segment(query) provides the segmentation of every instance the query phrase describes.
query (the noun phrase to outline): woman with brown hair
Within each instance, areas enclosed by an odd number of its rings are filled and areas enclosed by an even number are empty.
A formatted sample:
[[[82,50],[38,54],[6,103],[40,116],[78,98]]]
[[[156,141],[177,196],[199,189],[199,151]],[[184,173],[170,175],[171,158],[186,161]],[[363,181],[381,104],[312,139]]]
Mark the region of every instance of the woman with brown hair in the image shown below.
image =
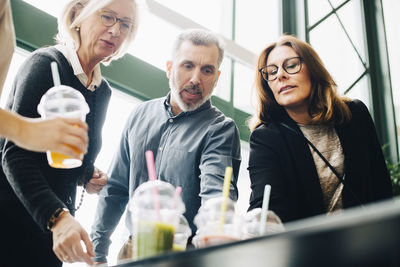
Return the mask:
[[[284,35],[278,41],[267,46],[259,56],[256,83],[258,98],[258,112],[249,122],[251,131],[249,168],[252,191],[249,210],[262,206],[264,187],[267,183],[271,185],[270,208],[285,222],[296,220],[324,213],[332,213],[341,209],[392,197],[391,183],[373,122],[366,106],[360,100],[352,100],[338,95],[335,82],[312,47],[294,36]]]

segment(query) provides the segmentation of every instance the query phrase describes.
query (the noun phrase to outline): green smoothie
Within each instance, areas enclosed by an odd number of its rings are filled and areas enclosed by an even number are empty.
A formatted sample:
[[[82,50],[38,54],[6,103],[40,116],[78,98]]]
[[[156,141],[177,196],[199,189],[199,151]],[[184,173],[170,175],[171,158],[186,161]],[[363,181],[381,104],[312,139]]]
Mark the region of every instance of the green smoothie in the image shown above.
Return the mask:
[[[162,253],[167,252],[172,250],[173,246],[173,241],[175,229],[173,225],[165,223],[159,222],[144,221],[140,221],[137,226],[137,230],[135,239],[134,252],[136,259],[141,259],[152,256]]]

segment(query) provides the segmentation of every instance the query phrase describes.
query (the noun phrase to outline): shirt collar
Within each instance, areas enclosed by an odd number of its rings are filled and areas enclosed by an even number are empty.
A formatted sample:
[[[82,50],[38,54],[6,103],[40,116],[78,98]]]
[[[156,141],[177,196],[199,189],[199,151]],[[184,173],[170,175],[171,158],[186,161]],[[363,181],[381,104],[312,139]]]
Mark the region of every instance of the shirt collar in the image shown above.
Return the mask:
[[[164,106],[166,110],[172,118],[173,117],[189,116],[191,115],[199,112],[203,110],[208,109],[211,107],[211,99],[208,99],[205,103],[195,110],[186,112],[182,112],[179,114],[175,116],[174,116],[172,111],[172,107],[170,103],[170,98],[171,96],[169,92],[164,101]]]
[[[62,45],[58,44],[60,45],[56,45],[56,47],[66,58],[70,64],[73,69],[74,73],[74,74],[85,87],[87,83],[88,79],[88,78],[83,69],[81,65],[76,51],[73,49],[69,47]],[[100,64],[97,64],[94,69],[93,72],[93,76],[91,84],[86,88],[91,91],[95,91],[95,89],[101,85],[102,79],[101,73]]]

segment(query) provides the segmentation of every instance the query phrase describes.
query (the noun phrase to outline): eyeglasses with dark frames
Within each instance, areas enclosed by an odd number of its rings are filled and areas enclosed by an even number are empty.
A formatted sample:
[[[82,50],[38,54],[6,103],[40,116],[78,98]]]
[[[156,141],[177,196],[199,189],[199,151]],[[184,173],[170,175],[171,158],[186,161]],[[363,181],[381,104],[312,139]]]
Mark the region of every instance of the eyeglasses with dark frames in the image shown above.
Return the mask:
[[[134,22],[130,21],[131,20],[122,19],[118,18],[114,13],[107,11],[99,11],[100,16],[102,24],[107,27],[111,27],[114,26],[118,21],[119,23],[119,29],[122,34],[125,34],[132,31],[133,30],[135,26]]]
[[[285,72],[291,75],[300,72],[300,71],[302,67],[303,58],[302,58],[298,56],[296,57],[291,57],[284,60],[282,64],[282,68],[286,71]],[[273,81],[277,79],[279,67],[275,65],[268,65],[259,69],[259,71],[265,81]]]

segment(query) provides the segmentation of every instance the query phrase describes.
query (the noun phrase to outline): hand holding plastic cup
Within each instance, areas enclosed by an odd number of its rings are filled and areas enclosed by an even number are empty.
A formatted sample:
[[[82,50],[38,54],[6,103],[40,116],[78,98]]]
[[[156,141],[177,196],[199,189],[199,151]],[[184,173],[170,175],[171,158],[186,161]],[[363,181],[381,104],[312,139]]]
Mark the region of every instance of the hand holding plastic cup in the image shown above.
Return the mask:
[[[235,203],[233,200],[222,197],[208,199],[200,208],[198,214],[194,217],[194,222],[198,229],[195,236],[192,241],[196,248],[200,248],[232,242],[240,240],[242,237],[242,218],[235,213]],[[224,220],[221,225],[221,207],[225,206],[224,216]]]
[[[49,89],[42,97],[37,109],[42,118],[49,119],[58,117],[69,118],[78,118],[85,122],[86,114],[89,114],[89,107],[81,93],[74,88],[60,84],[57,68],[52,62],[52,66],[53,78],[55,86]],[[55,168],[74,168],[82,165],[83,153],[76,148],[72,147],[77,153],[81,155],[80,159],[71,158],[63,154],[50,151],[46,152],[49,165]]]
[[[252,210],[246,214],[245,219],[245,231],[244,237],[249,238],[266,235],[268,234],[285,231],[283,225],[280,219],[273,211],[269,210],[269,203],[271,190],[271,186],[267,183],[264,188],[264,192],[263,199],[262,208],[257,208]]]
[[[240,240],[242,235],[241,228],[241,217],[236,214],[234,205],[235,203],[229,198],[229,194],[231,182],[232,167],[226,167],[223,188],[222,197],[215,198],[207,200],[200,208],[198,214],[194,217],[194,222],[198,228],[196,235],[193,239],[193,244],[197,247],[205,247]]]
[[[247,213],[245,216],[244,229],[244,238],[252,238],[281,232],[286,231],[280,219],[272,210],[268,210],[267,216],[264,221],[262,218],[262,208],[255,208]],[[260,228],[264,229],[260,232]]]

